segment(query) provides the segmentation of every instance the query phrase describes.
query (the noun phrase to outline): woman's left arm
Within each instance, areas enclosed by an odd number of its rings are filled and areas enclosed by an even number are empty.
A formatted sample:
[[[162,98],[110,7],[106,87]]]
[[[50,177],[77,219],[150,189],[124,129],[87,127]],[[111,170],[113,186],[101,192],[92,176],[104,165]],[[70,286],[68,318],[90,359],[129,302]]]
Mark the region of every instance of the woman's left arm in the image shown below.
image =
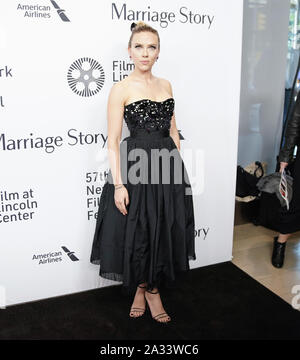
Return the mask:
[[[170,135],[172,138],[175,144],[178,149],[179,152],[180,150],[180,139],[176,124],[175,115],[175,111],[174,111],[171,119],[170,130]],[[172,87],[169,81],[167,81],[168,88],[168,92],[172,95],[170,96],[173,97]]]

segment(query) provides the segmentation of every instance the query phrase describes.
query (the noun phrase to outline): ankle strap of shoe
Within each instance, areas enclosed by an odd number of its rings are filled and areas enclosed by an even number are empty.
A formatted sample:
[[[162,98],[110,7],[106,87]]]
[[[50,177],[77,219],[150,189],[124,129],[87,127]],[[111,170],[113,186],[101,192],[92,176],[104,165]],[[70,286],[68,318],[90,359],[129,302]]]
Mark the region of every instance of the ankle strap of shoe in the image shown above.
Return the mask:
[[[146,291],[152,294],[156,294],[160,291],[153,292],[147,289]]]

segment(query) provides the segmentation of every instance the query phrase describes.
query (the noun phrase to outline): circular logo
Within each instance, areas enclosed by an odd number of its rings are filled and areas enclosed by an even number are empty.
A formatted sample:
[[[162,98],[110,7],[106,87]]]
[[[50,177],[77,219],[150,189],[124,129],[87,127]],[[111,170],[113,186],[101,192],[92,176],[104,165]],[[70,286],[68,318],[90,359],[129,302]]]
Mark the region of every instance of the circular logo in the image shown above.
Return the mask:
[[[74,93],[81,96],[85,97],[89,97],[94,95],[98,93],[103,86],[105,78],[104,71],[102,67],[96,60],[86,57],[75,60],[69,68],[67,75],[68,84]]]

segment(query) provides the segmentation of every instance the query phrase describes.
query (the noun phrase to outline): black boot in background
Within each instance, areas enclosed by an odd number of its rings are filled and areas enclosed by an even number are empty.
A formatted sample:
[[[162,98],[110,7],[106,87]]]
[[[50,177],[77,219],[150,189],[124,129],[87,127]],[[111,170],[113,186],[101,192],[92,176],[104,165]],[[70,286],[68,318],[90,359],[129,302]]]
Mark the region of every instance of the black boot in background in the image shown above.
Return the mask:
[[[277,268],[281,268],[283,265],[285,252],[286,242],[284,243],[280,243],[276,240],[278,240],[278,236],[276,236],[275,238],[274,236],[274,241],[272,257],[272,265]]]

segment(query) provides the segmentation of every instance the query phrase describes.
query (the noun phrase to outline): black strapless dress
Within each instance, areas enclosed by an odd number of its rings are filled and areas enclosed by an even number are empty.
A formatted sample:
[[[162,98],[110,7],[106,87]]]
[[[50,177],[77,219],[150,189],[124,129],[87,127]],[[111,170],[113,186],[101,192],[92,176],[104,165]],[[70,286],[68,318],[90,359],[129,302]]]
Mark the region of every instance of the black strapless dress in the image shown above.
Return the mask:
[[[137,284],[147,282],[149,290],[162,285],[173,287],[177,278],[189,270],[189,260],[195,260],[195,227],[192,190],[183,160],[172,138],[169,134],[170,124],[174,109],[174,98],[169,98],[164,101],[158,102],[148,99],[139,100],[124,106],[124,118],[131,134],[120,142],[120,164],[122,180],[129,194],[129,203],[127,207],[127,215],[123,215],[116,206],[114,200],[114,186],[110,169],[101,193],[95,232],[91,250],[90,263],[100,265],[99,275],[106,279],[123,282],[122,290],[127,294],[136,290]],[[174,155],[169,157],[169,165],[163,162],[162,157],[155,155],[162,150]],[[143,180],[138,182],[129,174],[138,164],[139,168],[134,174]],[[180,183],[176,180],[179,173],[183,179]],[[164,175],[169,175],[169,180],[164,180]],[[131,159],[138,157],[137,161]]]

